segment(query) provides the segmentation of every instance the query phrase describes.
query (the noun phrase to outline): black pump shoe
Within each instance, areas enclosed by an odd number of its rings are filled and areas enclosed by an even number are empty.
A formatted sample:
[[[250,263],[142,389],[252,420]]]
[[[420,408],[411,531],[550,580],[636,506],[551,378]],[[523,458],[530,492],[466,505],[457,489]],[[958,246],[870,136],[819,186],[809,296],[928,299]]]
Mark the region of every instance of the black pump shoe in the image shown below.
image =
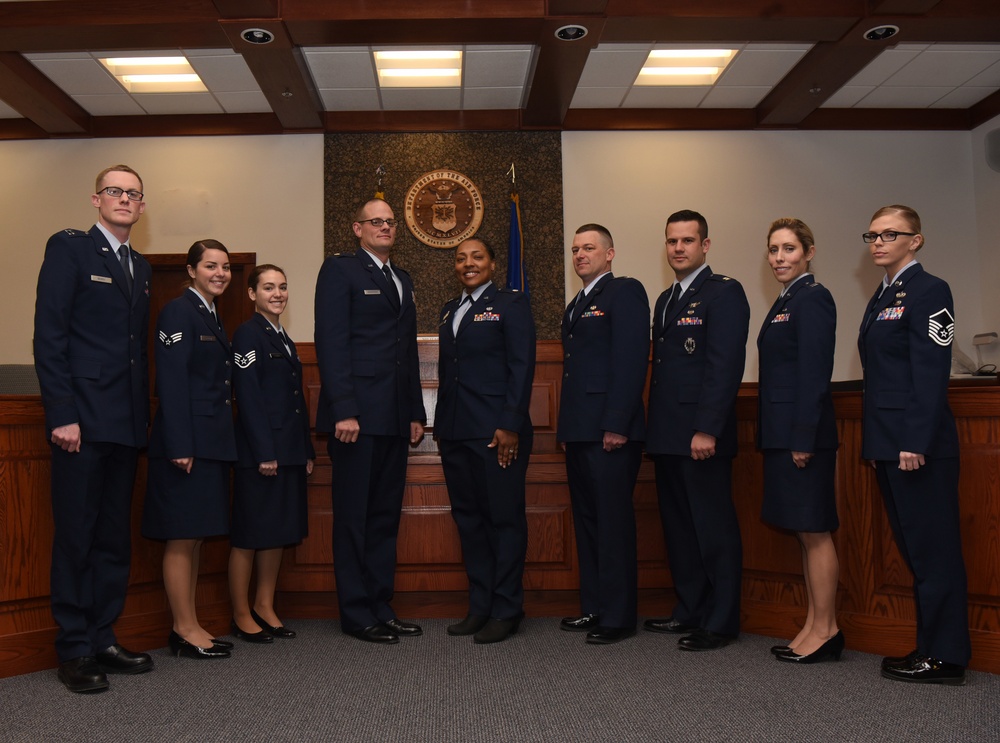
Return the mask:
[[[238,625],[234,619],[231,623],[231,634],[236,637],[250,643],[259,644],[269,644],[273,642],[273,637],[265,631],[261,630],[255,633],[243,631]]]
[[[178,657],[186,657],[194,659],[206,659],[227,658],[231,656],[230,650],[213,644],[213,648],[203,648],[188,642],[173,630],[168,637],[168,645],[172,653]]]
[[[283,626],[274,626],[269,624],[251,608],[250,613],[252,618],[263,631],[276,638],[291,639],[296,637],[296,632]]]
[[[802,664],[813,664],[829,660],[839,660],[845,646],[845,639],[842,631],[838,631],[838,633],[829,639],[814,652],[807,655],[799,655],[793,651],[775,655],[777,661]]]

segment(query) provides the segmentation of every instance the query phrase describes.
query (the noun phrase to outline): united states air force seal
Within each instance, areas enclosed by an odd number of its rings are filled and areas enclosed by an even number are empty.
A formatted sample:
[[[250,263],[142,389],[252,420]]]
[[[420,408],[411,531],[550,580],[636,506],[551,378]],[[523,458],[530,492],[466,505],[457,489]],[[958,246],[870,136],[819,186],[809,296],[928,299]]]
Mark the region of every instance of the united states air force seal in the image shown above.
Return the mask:
[[[406,224],[413,235],[420,241],[430,247],[448,249],[475,235],[481,224],[483,216],[483,202],[481,194],[473,182],[463,174],[450,170],[438,170],[426,173],[416,180],[406,195],[404,212]]]

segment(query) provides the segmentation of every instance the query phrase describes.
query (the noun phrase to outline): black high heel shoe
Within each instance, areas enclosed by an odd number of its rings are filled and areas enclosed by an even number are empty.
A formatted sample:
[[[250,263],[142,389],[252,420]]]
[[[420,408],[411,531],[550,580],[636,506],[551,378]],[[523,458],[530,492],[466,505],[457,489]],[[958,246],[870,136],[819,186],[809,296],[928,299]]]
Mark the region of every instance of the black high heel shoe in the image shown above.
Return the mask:
[[[793,651],[786,654],[776,654],[776,660],[783,662],[805,664],[813,664],[829,660],[839,660],[845,646],[845,639],[842,631],[838,631],[838,633],[825,642],[822,646],[812,653],[807,655],[799,655]]]
[[[233,618],[231,622],[231,634],[236,637],[250,643],[259,644],[269,644],[273,642],[272,636],[266,632],[262,630],[254,633],[243,631]]]
[[[213,644],[213,648],[203,648],[187,641],[174,631],[171,631],[168,640],[168,645],[172,653],[178,657],[186,657],[194,659],[204,659],[227,658],[232,655],[229,650]]]
[[[794,652],[790,646],[786,645],[778,645],[770,647],[770,653],[776,656],[780,655],[784,655]]]
[[[296,632],[283,626],[273,626],[268,623],[251,608],[250,613],[252,618],[263,631],[276,638],[291,639],[296,637]]]

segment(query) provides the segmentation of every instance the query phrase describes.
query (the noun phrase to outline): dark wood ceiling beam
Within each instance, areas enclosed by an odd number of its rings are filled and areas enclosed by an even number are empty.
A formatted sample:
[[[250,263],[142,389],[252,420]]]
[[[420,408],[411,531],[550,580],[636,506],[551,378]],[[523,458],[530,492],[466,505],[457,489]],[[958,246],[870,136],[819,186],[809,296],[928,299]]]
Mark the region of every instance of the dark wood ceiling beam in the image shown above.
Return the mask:
[[[286,130],[317,130],[321,128],[321,118],[322,104],[301,50],[293,45],[288,33],[281,21],[255,19],[247,20],[228,19],[219,21],[234,50],[241,54],[276,116]],[[274,35],[274,40],[267,44],[256,44],[245,41],[241,33],[248,28],[260,28]]]
[[[88,133],[91,116],[69,96],[60,89],[30,62],[16,52],[0,52],[0,99],[49,135],[79,135]]]
[[[439,111],[417,111],[325,112],[324,117],[324,127],[326,131],[347,132],[431,132],[454,131],[515,131],[521,128],[519,110],[499,110]]]
[[[871,5],[871,15],[923,15],[930,12],[937,6],[941,4],[941,0],[872,0]]]
[[[986,123],[992,119],[1000,115],[1000,90],[988,96],[970,108],[968,112],[969,118],[969,128],[974,128]]]
[[[605,20],[596,17],[566,18],[546,21],[542,26],[540,36],[536,41],[537,46],[534,70],[530,75],[528,96],[522,118],[523,124],[529,128],[558,128],[562,126],[591,50],[600,42]],[[580,40],[566,41],[556,38],[555,33],[559,27],[570,24],[579,25],[588,28],[588,34]]]

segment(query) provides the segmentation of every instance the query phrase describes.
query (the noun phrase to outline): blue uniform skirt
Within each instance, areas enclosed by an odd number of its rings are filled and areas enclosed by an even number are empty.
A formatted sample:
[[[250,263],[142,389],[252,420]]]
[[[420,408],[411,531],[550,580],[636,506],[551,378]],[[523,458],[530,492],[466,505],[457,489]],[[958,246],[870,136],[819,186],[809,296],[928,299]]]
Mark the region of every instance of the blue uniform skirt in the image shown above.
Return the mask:
[[[245,549],[266,549],[300,543],[308,533],[306,470],[304,465],[279,466],[275,476],[262,476],[256,468],[236,467],[232,513],[231,546]]]
[[[816,452],[806,467],[801,469],[795,466],[789,450],[763,450],[764,495],[761,518],[767,523],[777,527],[799,532],[824,532],[836,530],[839,525],[835,496],[835,484],[836,450],[822,450]]]
[[[186,473],[164,458],[150,458],[148,462],[148,474],[142,526],[143,537],[159,540],[199,538],[227,534],[229,530],[229,494],[231,463],[195,457],[191,473]]]

